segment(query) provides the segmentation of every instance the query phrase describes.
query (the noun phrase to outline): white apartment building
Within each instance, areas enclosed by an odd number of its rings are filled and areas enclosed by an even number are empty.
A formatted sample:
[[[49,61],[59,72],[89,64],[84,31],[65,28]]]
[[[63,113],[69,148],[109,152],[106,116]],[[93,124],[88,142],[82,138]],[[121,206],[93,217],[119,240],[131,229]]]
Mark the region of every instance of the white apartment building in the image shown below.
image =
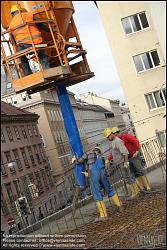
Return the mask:
[[[89,92],[88,93],[82,94],[80,95],[80,99],[90,104],[97,105],[101,106],[102,107],[110,112],[112,112],[114,115],[114,119],[113,117],[112,122],[113,126],[118,126],[121,131],[125,130],[125,125],[123,119],[121,110],[120,101],[118,100],[112,100],[101,97],[96,94]]]
[[[166,78],[165,74],[166,64],[165,66],[166,58],[165,53],[166,49],[165,44],[166,44],[165,35],[166,5],[165,1],[97,1],[99,12],[102,18],[105,29],[116,65],[120,80],[126,96],[134,124],[136,132],[140,142],[148,140],[156,135],[157,129],[165,137],[166,125],[163,116],[164,109],[166,105]]]

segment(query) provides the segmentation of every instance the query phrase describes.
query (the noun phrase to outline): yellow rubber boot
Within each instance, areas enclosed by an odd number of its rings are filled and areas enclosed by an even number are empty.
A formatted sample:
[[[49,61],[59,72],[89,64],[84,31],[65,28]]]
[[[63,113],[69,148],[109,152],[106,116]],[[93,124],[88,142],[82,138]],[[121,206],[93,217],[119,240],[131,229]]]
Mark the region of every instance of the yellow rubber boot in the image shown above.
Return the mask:
[[[140,190],[144,190],[143,182],[142,181],[141,176],[140,176],[136,178],[137,184],[140,189]]]
[[[130,198],[132,199],[137,196],[138,192],[137,191],[137,187],[136,189],[137,184],[135,183],[134,183],[130,185],[131,192],[132,194]]]
[[[117,194],[114,194],[111,198],[112,200],[116,205],[117,206],[119,207],[122,206],[122,203],[119,198]]]
[[[107,214],[106,207],[104,201],[100,201],[96,202],[100,215],[100,218],[98,219],[103,219],[107,218]]]
[[[123,212],[124,209],[122,203],[117,194],[114,194],[111,198],[111,199],[115,204],[117,207],[119,212]]]
[[[140,193],[140,190],[136,181],[133,185],[134,185],[134,188],[136,195]]]
[[[148,191],[152,190],[151,189],[148,181],[146,176],[141,176],[141,178],[144,188]]]

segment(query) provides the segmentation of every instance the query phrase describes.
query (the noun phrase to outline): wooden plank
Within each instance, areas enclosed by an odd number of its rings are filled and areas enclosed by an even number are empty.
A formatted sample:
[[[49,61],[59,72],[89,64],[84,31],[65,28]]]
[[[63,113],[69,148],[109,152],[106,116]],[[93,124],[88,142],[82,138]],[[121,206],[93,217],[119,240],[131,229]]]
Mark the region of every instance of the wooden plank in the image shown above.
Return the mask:
[[[82,47],[81,43],[69,42],[65,42],[65,46],[68,47],[76,47],[81,48]]]
[[[44,77],[45,79],[57,76],[62,75],[70,74],[71,72],[70,67],[68,66],[60,66],[56,67],[47,69],[44,69]]]

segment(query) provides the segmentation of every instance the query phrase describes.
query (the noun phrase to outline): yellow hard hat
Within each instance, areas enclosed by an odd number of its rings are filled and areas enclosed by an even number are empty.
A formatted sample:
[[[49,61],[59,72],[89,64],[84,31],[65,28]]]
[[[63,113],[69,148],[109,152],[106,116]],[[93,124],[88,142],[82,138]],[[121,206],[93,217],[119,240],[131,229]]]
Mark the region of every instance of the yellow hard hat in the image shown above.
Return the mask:
[[[112,127],[114,128],[111,128],[113,134],[120,131],[121,130],[117,127]]]
[[[103,132],[103,137],[106,138],[112,133],[112,132],[111,128],[106,128]]]
[[[11,8],[11,13],[18,11],[20,11],[21,10],[19,6],[17,5],[13,5]]]

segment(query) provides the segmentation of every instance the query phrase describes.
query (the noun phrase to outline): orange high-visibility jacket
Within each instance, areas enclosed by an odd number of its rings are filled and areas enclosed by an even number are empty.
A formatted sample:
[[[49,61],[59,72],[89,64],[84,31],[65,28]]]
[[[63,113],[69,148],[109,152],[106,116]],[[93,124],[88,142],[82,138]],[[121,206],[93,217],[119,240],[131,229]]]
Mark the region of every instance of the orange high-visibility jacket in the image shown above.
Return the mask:
[[[33,21],[33,14],[31,13],[20,13],[13,17],[13,18],[9,26],[9,33],[11,33],[14,37],[15,40],[17,44],[32,44],[31,38],[28,31],[28,26],[26,25],[21,27],[14,30],[10,30],[19,26]],[[41,33],[35,24],[34,25],[30,24],[32,25],[29,25],[29,30],[33,40],[34,44],[38,44],[42,42],[42,38]]]

